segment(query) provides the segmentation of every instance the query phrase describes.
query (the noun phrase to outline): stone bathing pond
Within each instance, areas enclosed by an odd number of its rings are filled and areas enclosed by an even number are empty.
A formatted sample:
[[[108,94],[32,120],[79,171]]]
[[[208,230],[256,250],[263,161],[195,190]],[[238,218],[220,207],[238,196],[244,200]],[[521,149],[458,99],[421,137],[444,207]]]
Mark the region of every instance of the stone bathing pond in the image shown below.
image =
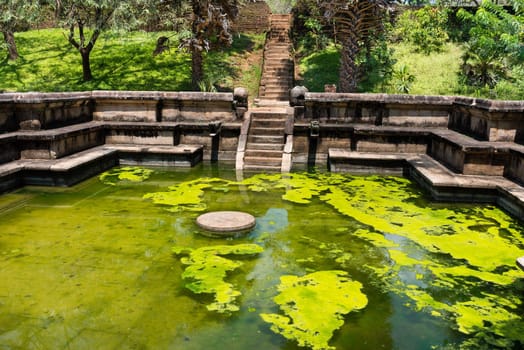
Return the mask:
[[[117,167],[69,188],[28,186],[0,196],[0,348],[12,349],[301,349],[470,349],[489,348],[520,349],[524,344],[524,273],[515,266],[515,258],[524,250],[523,224],[492,205],[434,203],[411,181],[397,176],[359,176],[321,172],[296,172],[288,174],[259,174],[237,181],[233,167],[201,164],[192,169]],[[254,215],[257,226],[245,235],[232,239],[211,238],[194,222],[200,214],[217,210],[240,210]]]

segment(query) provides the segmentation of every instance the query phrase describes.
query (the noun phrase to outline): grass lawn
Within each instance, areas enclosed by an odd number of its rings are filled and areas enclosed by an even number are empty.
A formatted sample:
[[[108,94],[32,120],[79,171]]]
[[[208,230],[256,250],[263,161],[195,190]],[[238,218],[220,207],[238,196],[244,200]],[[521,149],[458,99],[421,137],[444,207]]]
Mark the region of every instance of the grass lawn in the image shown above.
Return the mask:
[[[501,81],[494,90],[484,89],[476,89],[459,85],[458,74],[461,62],[462,49],[460,45],[453,43],[448,43],[442,52],[429,55],[413,52],[406,43],[389,44],[394,50],[395,68],[406,65],[410,74],[414,75],[415,80],[411,86],[410,93],[424,95],[465,95],[486,98],[516,100],[524,99],[524,67],[513,67],[513,81]],[[299,65],[302,82],[311,92],[324,92],[324,84],[338,84],[338,74],[340,55],[337,47],[331,46],[323,50],[302,58]],[[397,93],[392,85],[384,90],[379,89],[363,92],[390,93]]]
[[[0,63],[0,91],[44,91],[129,90],[181,91],[190,89],[191,75],[191,58],[189,54],[178,49],[178,39],[171,33],[149,33],[143,32],[117,33],[107,32],[102,34],[91,55],[91,64],[94,80],[87,82],[82,82],[82,71],[80,54],[67,42],[64,31],[60,29],[48,29],[16,33],[17,46],[21,56],[16,62],[11,62],[4,58]],[[244,35],[236,36],[232,47],[224,50],[210,52],[205,55],[205,72],[222,90],[230,90],[242,83],[242,73],[240,61],[245,60],[246,55],[261,55],[264,39],[263,35]],[[158,36],[171,36],[171,50],[157,56],[152,55]],[[258,88],[258,84],[253,83],[255,75],[247,81]]]
[[[463,52],[460,46],[452,43],[447,44],[442,52],[425,55],[421,53],[414,53],[409,45],[402,43],[391,46],[394,48],[394,57],[397,61],[395,68],[403,64],[407,66],[409,72],[415,76],[415,80],[411,87],[410,93],[422,95],[452,95],[457,93],[458,89],[458,73],[460,69],[461,59]]]

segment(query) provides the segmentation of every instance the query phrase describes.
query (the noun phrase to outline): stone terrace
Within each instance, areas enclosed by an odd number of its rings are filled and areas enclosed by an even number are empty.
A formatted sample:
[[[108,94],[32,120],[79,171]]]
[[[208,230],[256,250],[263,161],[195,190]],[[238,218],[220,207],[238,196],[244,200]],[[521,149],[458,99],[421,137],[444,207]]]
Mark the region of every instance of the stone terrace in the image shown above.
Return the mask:
[[[277,147],[250,137],[247,132],[252,112],[247,112],[247,95],[244,89],[236,89],[235,93],[156,92],[108,92],[0,94],[0,191],[5,192],[26,184],[53,185],[71,185],[118,164],[140,164],[189,167],[203,161],[236,162],[243,151],[248,157],[272,159],[279,152],[277,170],[301,169],[312,166],[325,167],[333,171],[348,171],[356,173],[384,173],[404,174],[416,180],[437,200],[454,201],[479,201],[497,203],[520,218],[524,218],[524,103],[520,101],[496,101],[454,97],[366,94],[308,93],[303,88],[293,88],[290,103],[284,110],[284,123],[277,127],[275,117],[258,121],[253,130],[265,126],[283,129],[281,145]],[[250,141],[257,146],[250,151]]]

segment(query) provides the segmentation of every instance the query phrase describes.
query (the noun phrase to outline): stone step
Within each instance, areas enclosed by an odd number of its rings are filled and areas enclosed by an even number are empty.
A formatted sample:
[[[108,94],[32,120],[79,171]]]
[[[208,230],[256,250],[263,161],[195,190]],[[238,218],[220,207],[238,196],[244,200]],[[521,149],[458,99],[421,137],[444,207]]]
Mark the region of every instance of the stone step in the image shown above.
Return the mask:
[[[277,112],[259,111],[255,111],[251,113],[251,119],[275,119],[284,120],[287,118],[287,114],[283,112]]]
[[[260,96],[261,99],[267,100],[286,101],[289,99],[289,94],[287,93],[265,93],[261,93]]]
[[[262,171],[263,172],[280,172],[281,170],[281,165],[279,166],[268,166],[253,164],[245,164],[244,167],[244,171],[250,172],[248,171],[258,172]]]
[[[277,94],[281,95],[285,94],[288,95],[289,93],[290,87],[281,86],[275,87],[270,86],[268,87],[263,87],[262,91],[261,92],[267,95],[268,94]]]
[[[281,162],[283,152],[281,151],[283,150],[277,150],[255,149],[251,149],[248,147],[245,152],[245,157],[250,158],[250,157],[255,158],[259,157],[269,159],[269,158],[274,159],[280,160]]]
[[[265,52],[264,55],[264,59],[267,60],[274,60],[279,62],[282,60],[291,60],[291,54],[290,56],[289,52],[283,52],[280,50],[275,50],[271,52]]]
[[[245,149],[249,149],[266,150],[278,151],[282,152],[284,148],[284,145],[279,143],[258,143],[248,142]]]
[[[280,127],[281,128],[285,126],[285,123],[287,118],[283,118],[279,119],[259,119],[251,120],[251,127],[258,128],[265,128],[267,127],[272,128],[276,128]]]
[[[267,87],[269,86],[278,87],[276,86],[286,87],[291,86],[293,82],[291,78],[287,78],[284,77],[269,81],[261,81],[260,85],[263,86]]]
[[[259,143],[274,144],[278,144],[283,145],[284,143],[284,135],[277,135],[279,136],[273,135],[269,135],[271,136],[265,135],[249,135],[248,138],[248,143]]]
[[[260,85],[265,86],[287,86],[292,85],[293,81],[294,80],[289,77],[276,77],[265,80],[262,80],[260,84]]]
[[[271,166],[280,167],[282,163],[282,158],[273,158],[263,157],[249,156],[245,156],[244,159],[244,167],[251,165]]]
[[[263,128],[257,127],[250,127],[249,134],[249,135],[254,136],[270,136],[276,135],[274,136],[283,135],[284,133],[284,127],[261,127]]]
[[[292,71],[293,73],[293,66],[290,62],[290,64],[282,65],[281,64],[277,65],[272,64],[268,63],[269,64],[266,64],[263,70],[263,73],[268,73],[271,75],[267,75],[263,78],[273,77],[275,75],[289,75]]]
[[[274,51],[280,50],[281,51],[290,51],[290,50],[292,47],[291,43],[287,43],[277,42],[279,41],[272,42],[270,38],[264,48],[265,51],[269,50]]]

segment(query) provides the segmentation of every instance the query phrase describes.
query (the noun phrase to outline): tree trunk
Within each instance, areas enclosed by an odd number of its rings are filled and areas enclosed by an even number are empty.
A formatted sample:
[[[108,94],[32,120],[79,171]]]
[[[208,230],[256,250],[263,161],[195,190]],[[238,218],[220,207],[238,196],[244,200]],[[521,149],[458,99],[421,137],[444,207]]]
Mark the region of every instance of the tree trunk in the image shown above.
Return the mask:
[[[340,68],[339,75],[339,83],[341,92],[354,92],[357,90],[358,76],[358,71],[355,60],[358,54],[359,50],[357,39],[356,35],[348,35],[345,39],[342,47]]]
[[[84,48],[80,50],[80,52],[82,59],[83,79],[85,82],[90,81],[93,79],[90,63],[90,54],[91,50]]]
[[[200,90],[199,89],[199,84],[203,79],[203,58],[202,51],[193,45],[192,45],[191,49],[192,57],[192,88],[196,91]]]
[[[7,44],[8,54],[8,59],[13,61],[18,59],[19,57],[19,53],[18,53],[14,35],[14,33],[10,31],[4,31],[3,34],[5,43]]]

